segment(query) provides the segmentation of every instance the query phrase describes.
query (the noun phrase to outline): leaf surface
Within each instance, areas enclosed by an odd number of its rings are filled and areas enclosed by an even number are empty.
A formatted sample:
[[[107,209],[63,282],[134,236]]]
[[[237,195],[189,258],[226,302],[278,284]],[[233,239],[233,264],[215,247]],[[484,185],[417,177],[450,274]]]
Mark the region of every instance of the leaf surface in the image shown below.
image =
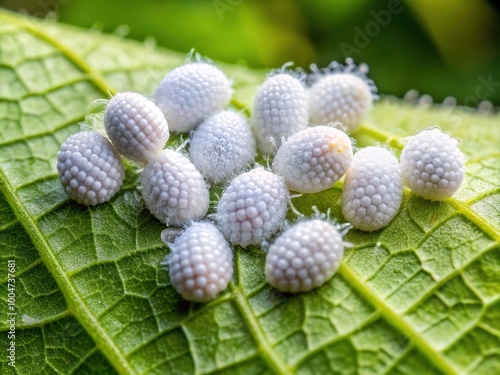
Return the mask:
[[[500,372],[500,116],[485,116],[463,110],[413,107],[387,98],[375,106],[371,120],[355,136],[358,146],[386,143],[399,153],[402,138],[435,123],[463,140],[462,148],[467,158],[467,178],[460,192],[453,198],[434,204],[405,191],[402,209],[390,226],[373,234],[352,230],[346,238],[356,246],[348,250],[340,271],[330,282],[313,292],[293,296],[277,292],[266,283],[263,274],[265,255],[260,249],[235,250],[235,276],[228,290],[209,304],[191,304],[182,300],[170,285],[166,271],[159,269],[159,263],[168,251],[159,238],[163,226],[143,207],[134,170],[129,166],[124,188],[108,203],[90,209],[67,199],[56,173],[56,153],[67,136],[79,130],[90,102],[118,91],[139,91],[150,95],[161,76],[185,60],[180,54],[94,32],[23,18],[1,11],[0,18],[0,277],[1,313],[6,317],[8,288],[7,260],[16,260],[16,369],[10,367],[4,354],[0,359],[0,373],[58,373],[267,374],[387,373],[396,374],[490,374]],[[255,90],[265,76],[241,66],[221,66],[234,81],[235,102],[250,108]],[[305,214],[311,214],[313,205],[342,221],[340,205],[341,183],[324,192],[293,199],[294,205]],[[8,321],[1,319],[3,351],[7,346]]]

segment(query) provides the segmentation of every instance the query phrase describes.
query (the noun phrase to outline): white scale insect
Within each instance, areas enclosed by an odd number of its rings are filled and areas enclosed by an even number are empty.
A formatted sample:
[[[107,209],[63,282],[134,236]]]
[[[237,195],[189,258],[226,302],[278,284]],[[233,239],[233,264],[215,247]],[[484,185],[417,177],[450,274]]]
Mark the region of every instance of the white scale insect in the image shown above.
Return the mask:
[[[245,168],[253,161],[256,147],[254,138],[250,128],[247,123],[246,118],[242,115],[233,111],[225,110],[216,113],[205,119],[202,123],[193,133],[191,137],[189,149],[189,157],[192,162],[198,169],[210,182],[215,183],[226,182],[236,174]]]
[[[367,77],[368,68],[364,63],[357,67],[351,59],[347,59],[345,66],[333,61],[327,69],[319,69],[314,65],[310,66],[313,71],[312,78],[313,83],[309,90],[309,121],[311,125],[325,125],[332,122],[339,122],[349,132],[354,132],[360,125],[370,110],[377,90],[372,80]]]
[[[154,100],[162,111],[169,125],[170,130],[174,132],[189,132],[198,126],[205,117],[227,106],[232,93],[231,83],[219,68],[211,64],[203,62],[192,62],[179,67],[168,73],[161,81],[154,94]]]
[[[409,137],[401,155],[400,162],[402,175],[408,186],[414,193],[426,199],[434,201],[444,199],[451,196],[458,191],[463,181],[465,172],[464,161],[464,157],[459,148],[458,141],[448,134],[443,132],[437,128],[432,128],[423,131],[411,137]]]
[[[159,108],[150,100],[138,93],[130,92],[124,92],[116,94],[107,105],[104,116],[104,125],[109,138],[117,150],[127,159],[139,162],[146,162],[161,151],[169,137],[169,131],[167,122]]]
[[[79,132],[68,137],[61,147],[58,156],[57,170],[62,185],[71,198],[84,205],[95,205],[108,201],[119,191],[124,179],[124,167],[121,157],[107,138],[96,132]]]
[[[194,223],[177,238],[173,244],[165,242],[172,251],[161,264],[169,267],[169,276],[172,285],[183,298],[190,301],[205,302],[215,298],[221,291],[225,290],[233,274],[233,257],[232,250],[227,242],[216,226],[207,222]]]
[[[209,191],[202,175],[188,159],[179,153],[166,148],[145,166],[141,174],[141,192],[147,207],[159,220],[169,225],[176,225],[181,226],[206,216],[209,206]]]
[[[302,193],[315,193],[329,188],[344,175],[351,162],[352,154],[352,146],[349,137],[340,130],[325,126],[318,126],[305,129],[291,136],[279,149],[274,159],[272,166],[275,173],[284,177],[290,190]]]
[[[322,285],[332,277],[340,266],[343,256],[345,244],[337,227],[324,220],[318,219],[308,219],[299,221],[280,235],[269,248],[266,258],[265,270],[266,280],[274,287],[281,291],[295,293],[309,291]]]
[[[403,184],[398,161],[390,151],[380,147],[367,147],[357,152],[354,156],[351,164],[346,173],[342,198],[342,210],[345,218],[354,228],[369,231],[377,230],[389,224],[399,211],[403,194]]]
[[[280,147],[282,140],[306,127],[308,123],[308,102],[307,93],[301,82],[290,74],[282,73],[268,77],[258,91],[254,100],[253,111],[253,125],[257,138],[259,148],[264,155],[274,154],[276,149]]]
[[[215,216],[218,227],[231,244],[238,244],[245,247],[251,244],[260,244],[264,240],[269,239],[284,223],[289,195],[283,178],[261,168],[256,168],[233,179],[219,200]]]

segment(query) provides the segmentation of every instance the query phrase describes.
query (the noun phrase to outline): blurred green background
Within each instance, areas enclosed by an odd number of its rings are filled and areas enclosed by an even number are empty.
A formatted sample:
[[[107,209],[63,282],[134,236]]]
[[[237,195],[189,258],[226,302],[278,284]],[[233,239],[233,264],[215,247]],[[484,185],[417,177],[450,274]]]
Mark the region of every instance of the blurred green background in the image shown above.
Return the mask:
[[[313,62],[325,67],[332,60],[342,61],[349,56],[357,62],[366,62],[370,67],[370,74],[383,94],[391,94],[401,97],[410,89],[429,95],[438,103],[448,96],[454,96],[460,104],[476,106],[484,99],[500,106],[500,11],[495,1],[481,0],[280,0],[273,1],[229,0],[105,0],[0,0],[1,7],[42,17],[51,14],[62,22],[89,28],[98,28],[105,32],[124,34],[141,41],[153,36],[158,45],[186,53],[192,48],[213,59],[231,63],[244,63],[253,68],[277,68],[289,61],[293,61],[299,66],[306,68]]]

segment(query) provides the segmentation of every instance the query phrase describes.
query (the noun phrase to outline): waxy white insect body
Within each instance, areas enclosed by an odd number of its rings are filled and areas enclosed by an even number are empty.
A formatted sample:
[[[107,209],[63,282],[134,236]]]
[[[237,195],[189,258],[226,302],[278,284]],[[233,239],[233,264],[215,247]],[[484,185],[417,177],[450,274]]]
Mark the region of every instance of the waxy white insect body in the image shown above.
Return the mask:
[[[269,248],[266,258],[265,273],[267,281],[274,287],[281,291],[295,293],[308,291],[322,285],[330,279],[339,268],[344,252],[344,243],[341,235],[335,226],[327,221],[319,219],[311,219],[299,221],[276,238]]]
[[[130,160],[144,163],[162,150],[169,137],[169,132],[167,122],[159,108],[150,100],[140,94],[132,92],[122,92],[114,96],[109,102],[106,108],[104,116],[104,125],[109,138],[117,150],[125,157]]]
[[[389,224],[399,211],[403,194],[403,184],[398,161],[392,153],[382,147],[367,147],[357,152],[354,156],[350,166],[346,173],[342,198],[342,210],[345,218],[354,228],[369,231],[377,230]]]
[[[123,183],[124,177],[124,167],[120,155],[106,137],[96,132],[79,132],[68,137],[62,145],[58,155],[57,169],[60,180],[66,192],[79,203],[87,205],[96,205],[110,200],[119,190]]]
[[[166,243],[172,251],[162,264],[167,265],[171,284],[184,299],[197,302],[206,302],[216,297],[221,291],[225,290],[233,274],[233,257],[232,250],[227,242],[216,226],[207,222],[194,223],[177,238],[173,244]]]
[[[304,193],[315,193],[329,188],[344,175],[351,162],[352,154],[352,146],[349,137],[340,130],[325,126],[316,126],[318,127],[307,128],[291,136],[279,149],[274,159],[272,166],[274,172],[285,178],[288,188],[293,191]]]
[[[218,183],[227,181],[250,164],[253,161],[255,153],[255,140],[244,116],[233,111],[225,110],[216,113],[205,119],[199,127],[194,132],[190,140],[189,155],[190,159],[202,174],[212,183]]]
[[[269,239],[284,223],[289,195],[283,178],[261,168],[256,168],[233,179],[220,198],[215,215],[218,227],[231,244],[237,244],[245,247],[251,244],[260,244],[264,240]]]
[[[259,87],[257,94],[254,101],[252,116],[253,125],[257,138],[259,148],[264,155],[274,154],[281,144],[283,139],[286,140],[288,137],[306,127],[308,123],[308,101],[307,92],[300,80],[289,74],[285,73],[281,73],[267,78],[263,85]]]
[[[368,67],[364,64],[356,66],[351,59],[346,59],[346,66],[333,61],[327,69],[318,69],[315,65],[311,66],[314,73],[310,76],[311,86],[309,90],[309,121],[311,125],[325,125],[332,122],[339,122],[349,132],[353,132],[358,129],[366,115],[370,110],[377,91],[376,87],[372,80],[367,77]]]
[[[437,128],[431,128],[423,131],[407,139],[407,142],[403,149],[400,160],[401,172],[404,179],[410,189],[416,194],[424,198],[434,201],[444,199],[451,196],[458,191],[463,181],[465,172],[464,157],[459,148],[458,141],[448,134],[443,132]]]
[[[224,108],[228,105],[232,92],[231,83],[221,70],[212,64],[201,62],[192,62],[179,67],[168,73],[161,81],[154,94],[155,101],[162,111],[169,125],[170,130],[174,132],[189,132],[195,128],[209,115]]]
[[[147,207],[159,220],[169,225],[184,225],[192,221],[204,217],[207,213],[209,205],[209,191],[202,175],[188,159],[179,153],[166,148],[145,166],[141,174],[141,192]]]

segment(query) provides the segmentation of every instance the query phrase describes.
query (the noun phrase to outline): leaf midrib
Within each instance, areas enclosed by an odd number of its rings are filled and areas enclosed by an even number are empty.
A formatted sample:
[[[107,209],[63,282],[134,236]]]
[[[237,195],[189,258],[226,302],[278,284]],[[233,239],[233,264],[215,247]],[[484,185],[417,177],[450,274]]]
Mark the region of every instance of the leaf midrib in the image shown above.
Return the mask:
[[[441,352],[435,349],[425,341],[423,337],[401,316],[391,309],[389,305],[371,288],[350,268],[344,263],[342,263],[338,273],[359,293],[374,307],[378,310],[388,323],[400,331],[406,334],[416,348],[432,363],[441,371],[445,374],[460,374],[446,359]]]
[[[38,22],[30,18],[24,18],[25,22],[20,21],[21,18],[16,17],[1,9],[0,14],[0,18],[6,20],[4,21],[19,27],[30,33],[34,36],[45,42],[53,47],[81,70],[88,77],[88,81],[92,82],[99,90],[105,94],[113,94],[116,92],[106,82],[105,78],[100,73],[94,69],[84,60],[79,56],[53,38],[48,34],[43,32],[41,27],[35,27],[34,25]]]
[[[33,242],[43,262],[56,281],[68,304],[69,308],[74,315],[86,329],[96,343],[103,351],[110,362],[114,365],[116,369],[125,374],[134,374],[134,372],[121,352],[111,339],[102,328],[95,316],[91,314],[78,292],[54,256],[48,243],[39,228],[36,221],[33,219],[26,208],[16,195],[13,186],[9,184],[3,171],[0,168],[0,189],[21,224]]]
[[[0,168],[0,188],[19,221],[33,242],[43,262],[56,281],[67,302],[70,309],[103,352],[116,370],[124,374],[131,374],[135,373],[122,353],[109,336],[102,328],[97,319],[88,309],[78,292],[54,256],[49,245],[44,237],[37,224],[21,201],[16,196],[14,187],[9,183],[4,173]],[[57,41],[27,21],[23,23],[14,17],[2,12],[0,18],[23,29],[52,46],[88,76],[88,80],[94,84],[104,95],[114,92],[102,76],[82,59]]]

